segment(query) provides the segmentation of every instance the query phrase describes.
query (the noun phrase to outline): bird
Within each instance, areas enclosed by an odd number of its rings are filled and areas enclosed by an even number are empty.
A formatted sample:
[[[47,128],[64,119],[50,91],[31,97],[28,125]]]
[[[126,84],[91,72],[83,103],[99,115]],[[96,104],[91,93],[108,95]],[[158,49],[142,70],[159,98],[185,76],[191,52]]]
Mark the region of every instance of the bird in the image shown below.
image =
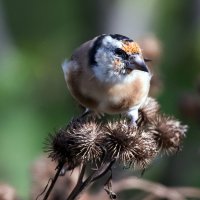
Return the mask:
[[[138,43],[126,36],[119,34],[104,34],[97,36],[79,46],[73,53],[69,60],[65,60],[62,66],[66,83],[71,94],[77,102],[89,111],[100,114],[108,114],[112,115],[117,114],[123,114],[130,118],[130,124],[136,127],[136,122],[138,118],[138,111],[145,101],[148,96],[150,86],[150,82],[152,75],[146,63],[148,59],[143,58],[142,51]]]

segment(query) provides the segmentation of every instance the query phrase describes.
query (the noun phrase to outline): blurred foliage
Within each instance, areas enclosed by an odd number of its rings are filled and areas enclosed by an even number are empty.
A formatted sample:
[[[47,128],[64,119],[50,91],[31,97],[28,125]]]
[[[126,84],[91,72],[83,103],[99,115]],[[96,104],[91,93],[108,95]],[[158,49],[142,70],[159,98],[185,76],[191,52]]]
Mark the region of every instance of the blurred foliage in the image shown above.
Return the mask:
[[[102,23],[106,23],[104,12],[100,7],[100,1],[85,0],[85,1],[41,1],[37,0],[33,1],[19,0],[20,1],[2,0],[1,4],[4,14],[8,36],[11,44],[6,50],[0,48],[0,96],[0,180],[12,183],[18,190],[22,196],[27,197],[29,191],[30,182],[28,178],[29,174],[29,168],[34,159],[41,154],[44,140],[48,133],[64,124],[74,115],[79,112],[78,107],[67,92],[62,72],[60,66],[65,57],[69,57],[72,51],[81,43],[103,32],[102,29]],[[154,16],[153,26],[155,32],[163,44],[164,50],[160,66],[165,89],[159,99],[162,105],[162,109],[169,114],[174,114],[181,118],[184,123],[189,123],[190,127],[190,131],[184,145],[184,151],[171,159],[162,161],[158,160],[145,176],[162,181],[167,184],[181,184],[200,186],[199,173],[198,171],[200,162],[199,125],[195,120],[187,119],[180,112],[178,108],[179,99],[184,91],[188,91],[195,92],[194,82],[200,72],[200,60],[199,56],[200,50],[200,25],[198,0],[186,0],[178,1],[171,0],[167,1],[157,1]],[[101,15],[104,15],[104,22],[101,21]],[[102,7],[106,9],[106,2],[103,1],[104,5]],[[112,9],[111,3],[108,9]],[[112,1],[113,5],[117,2]]]
[[[165,105],[168,105],[170,101],[171,104],[169,112],[173,113],[177,108],[177,102],[173,102],[177,99],[179,94],[184,90],[194,88],[194,83],[195,79],[200,72],[199,67],[200,62],[198,56],[198,41],[200,37],[199,26],[200,20],[198,14],[198,8],[195,7],[197,1],[193,0],[189,4],[187,0],[179,2],[180,1],[173,1],[163,2],[161,6],[159,6],[161,21],[160,19],[157,27],[160,39],[164,42],[164,54],[163,59],[161,64],[163,71],[164,78],[166,82],[165,86],[166,88],[165,94],[162,99],[165,99]]]
[[[3,52],[0,58],[0,120],[0,144],[1,148],[0,157],[1,162],[0,167],[0,173],[1,181],[5,180],[12,183],[18,190],[20,194],[27,196],[30,186],[30,180],[28,180],[30,165],[37,156],[42,153],[43,142],[46,135],[54,129],[59,127],[65,123],[78,111],[76,104],[72,102],[68,95],[61,68],[61,63],[65,58],[70,56],[70,52],[82,41],[87,39],[93,35],[95,31],[95,6],[93,1],[80,1],[78,5],[75,1],[68,2],[64,1],[60,1],[56,3],[52,1],[45,2],[37,1],[26,1],[22,0],[17,2],[7,1],[3,1],[4,11],[13,46],[7,51]],[[84,12],[87,8],[90,12]],[[92,31],[89,27],[93,27]]]
[[[199,174],[200,158],[200,150],[199,119],[193,119],[184,115],[180,110],[180,101],[184,101],[183,95],[186,91],[191,96],[195,96],[197,93],[197,88],[195,84],[200,73],[199,47],[200,31],[200,17],[199,12],[200,6],[198,0],[188,1],[189,0],[177,1],[170,0],[170,1],[163,2],[158,6],[160,17],[156,20],[157,22],[156,29],[160,39],[164,42],[164,55],[161,64],[165,90],[163,94],[160,98],[161,104],[164,110],[169,113],[177,116],[190,126],[187,138],[184,145],[183,151],[176,157],[171,158],[166,165],[165,174],[164,172],[159,180],[168,185],[183,185],[200,186]],[[185,106],[187,106],[186,102]]]

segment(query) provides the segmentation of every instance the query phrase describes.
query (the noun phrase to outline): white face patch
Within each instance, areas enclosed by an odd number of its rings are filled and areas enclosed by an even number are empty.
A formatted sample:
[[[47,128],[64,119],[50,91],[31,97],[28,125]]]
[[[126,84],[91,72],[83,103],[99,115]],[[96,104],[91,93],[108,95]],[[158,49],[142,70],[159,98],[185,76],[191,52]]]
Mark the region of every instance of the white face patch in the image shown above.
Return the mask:
[[[106,36],[102,41],[102,45],[101,46],[97,51],[95,57],[95,59],[97,63],[97,65],[93,67],[94,72],[96,76],[100,81],[107,82],[117,82],[121,80],[123,76],[124,75],[120,75],[119,72],[115,71],[113,67],[116,58],[117,58],[114,52],[115,49],[118,48],[122,48],[122,42],[118,40],[114,39],[110,36]],[[123,62],[122,65],[124,65]],[[123,66],[120,67],[123,68]]]
[[[121,48],[122,46],[122,42],[118,40],[114,39],[110,36],[106,36],[103,40],[102,43],[104,47],[109,48],[109,47],[114,48],[112,47],[118,48],[116,47]]]

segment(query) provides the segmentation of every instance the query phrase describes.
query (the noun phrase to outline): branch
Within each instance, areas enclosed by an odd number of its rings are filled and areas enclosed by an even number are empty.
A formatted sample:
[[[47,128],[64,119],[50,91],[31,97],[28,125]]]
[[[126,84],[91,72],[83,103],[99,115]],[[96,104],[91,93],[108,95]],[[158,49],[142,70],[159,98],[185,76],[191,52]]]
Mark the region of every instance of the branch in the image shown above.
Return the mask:
[[[133,177],[125,179],[113,184],[114,191],[117,192],[118,192],[130,189],[137,189],[145,191],[150,193],[160,198],[167,198],[172,200],[176,199],[177,200],[184,200],[184,196],[174,189],[171,189],[161,184],[157,183],[156,183],[135,177]]]
[[[56,182],[58,178],[63,167],[65,163],[66,162],[60,162],[57,168],[57,171],[51,183],[51,184],[44,197],[43,200],[47,200]]]
[[[84,182],[83,182],[79,180],[78,180],[77,184],[69,196],[66,200],[72,200],[77,199],[80,195],[91,183],[105,175],[112,166],[114,164],[115,160],[113,160],[109,162],[102,162],[101,166],[89,176],[88,177]]]

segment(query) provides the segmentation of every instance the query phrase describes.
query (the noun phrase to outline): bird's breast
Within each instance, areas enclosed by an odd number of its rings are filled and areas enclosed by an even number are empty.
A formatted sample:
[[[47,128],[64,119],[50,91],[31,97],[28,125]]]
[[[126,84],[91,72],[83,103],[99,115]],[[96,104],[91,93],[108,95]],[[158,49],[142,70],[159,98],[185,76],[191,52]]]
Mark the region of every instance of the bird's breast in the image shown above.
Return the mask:
[[[148,74],[144,72],[138,73],[128,80],[117,83],[107,84],[109,83],[103,83],[99,81],[93,76],[89,73],[85,73],[85,71],[79,71],[71,71],[68,75],[67,81],[69,89],[72,94],[77,101],[84,106],[98,112],[108,113],[109,114],[125,112],[136,106],[140,105],[142,101],[144,101],[147,96],[149,91],[150,79]]]
[[[107,101],[105,102],[106,106],[105,106],[108,112],[111,113],[125,112],[129,110],[134,107],[139,106],[146,98],[148,94],[150,85],[150,79],[144,75],[141,74],[141,75],[128,82],[124,82],[116,84],[109,88],[107,94]]]

